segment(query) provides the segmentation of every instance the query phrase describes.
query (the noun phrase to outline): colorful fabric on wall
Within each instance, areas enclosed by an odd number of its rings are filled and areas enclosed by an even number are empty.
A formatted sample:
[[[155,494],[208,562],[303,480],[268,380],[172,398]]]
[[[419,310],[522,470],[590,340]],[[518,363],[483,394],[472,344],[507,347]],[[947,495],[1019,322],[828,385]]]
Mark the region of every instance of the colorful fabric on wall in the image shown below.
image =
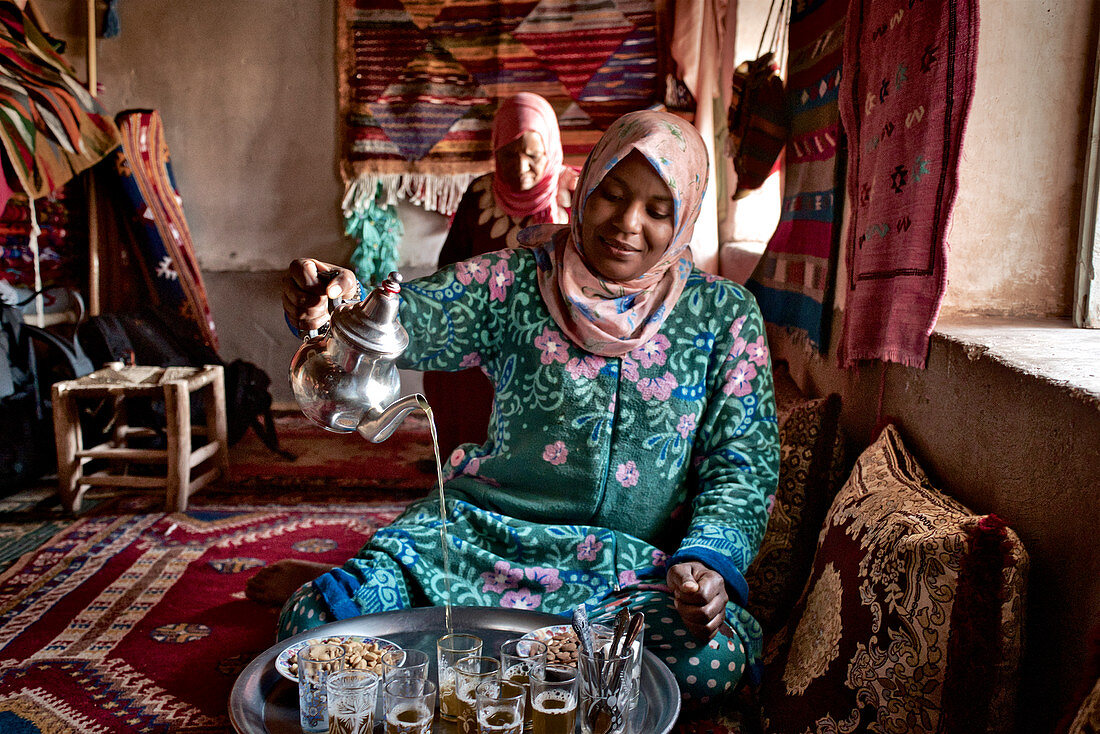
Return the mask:
[[[344,211],[358,198],[374,196],[378,182],[383,184],[388,203],[400,198],[452,215],[469,181],[491,169],[491,131],[493,115],[500,100],[521,91],[535,92],[548,100],[558,116],[566,162],[579,164],[607,125],[623,113],[649,106],[657,94],[655,0],[609,3],[598,0],[553,0],[513,2],[474,0],[457,4],[434,0],[338,0],[337,45],[343,176],[349,188]]]
[[[60,187],[74,176],[102,159],[120,143],[118,130],[96,101],[75,79],[75,72],[55,50],[42,33],[12,1],[4,0],[0,2],[0,111],[0,140],[4,154],[4,185],[0,187],[0,210],[12,190],[21,190],[36,199]]]
[[[78,212],[82,210],[66,185],[57,191],[36,201],[34,209],[40,230],[37,239],[40,258],[40,273],[43,286],[63,285],[79,288],[85,275],[87,246]],[[31,234],[31,210],[26,195],[15,193],[0,212],[0,279],[28,292],[35,290],[34,255],[29,242]]]
[[[827,346],[843,199],[839,170],[843,171],[843,154],[837,155],[842,138],[838,105],[844,31],[845,0],[818,0],[794,4],[790,18],[787,95],[790,129],[786,150],[786,171],[780,221],[747,286],[754,293],[767,322],[804,332],[809,342],[819,350]]]
[[[129,207],[128,217],[132,226],[146,279],[151,285],[153,304],[163,314],[177,317],[176,327],[186,336],[217,351],[218,341],[201,273],[173,173],[162,120],[156,110],[135,110],[121,113],[115,118],[122,135],[122,149],[116,157],[118,178]]]
[[[849,139],[848,191],[852,208],[846,252],[847,290],[843,332],[838,350],[842,367],[863,359],[879,359],[921,368],[926,363],[929,341],[946,285],[946,233],[956,194],[958,158],[973,92],[978,41],[978,0],[929,0],[900,6],[867,0],[853,0],[849,9],[839,110]]]

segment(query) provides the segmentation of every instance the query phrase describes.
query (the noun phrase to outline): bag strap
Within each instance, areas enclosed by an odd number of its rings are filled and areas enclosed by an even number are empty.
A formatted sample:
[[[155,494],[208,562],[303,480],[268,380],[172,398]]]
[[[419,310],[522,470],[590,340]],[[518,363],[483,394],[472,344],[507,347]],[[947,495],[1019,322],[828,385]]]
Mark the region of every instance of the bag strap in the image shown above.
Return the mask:
[[[778,0],[778,11],[776,5],[777,0],[771,0],[767,17],[758,46],[756,58],[763,56],[766,40],[770,28],[772,33],[768,48],[775,57],[780,69],[784,68],[786,41],[788,29],[787,13],[788,9],[787,0]]]
[[[280,447],[271,408],[269,406],[252,419],[251,426],[268,449],[289,461],[295,461],[297,457],[294,453]]]
[[[95,369],[91,361],[83,351],[79,343],[75,338],[70,341],[35,325],[25,323],[21,326],[29,336],[52,345],[64,356],[72,371],[74,378],[90,374]]]

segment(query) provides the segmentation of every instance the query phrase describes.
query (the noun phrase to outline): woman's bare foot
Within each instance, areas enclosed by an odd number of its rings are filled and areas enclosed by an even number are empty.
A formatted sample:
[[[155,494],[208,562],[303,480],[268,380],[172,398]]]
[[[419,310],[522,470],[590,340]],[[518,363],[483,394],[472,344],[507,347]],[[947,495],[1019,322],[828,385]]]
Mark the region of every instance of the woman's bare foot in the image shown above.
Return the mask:
[[[332,568],[332,564],[294,559],[284,559],[262,568],[246,582],[246,597],[259,603],[272,606],[281,607],[300,586],[315,579]]]

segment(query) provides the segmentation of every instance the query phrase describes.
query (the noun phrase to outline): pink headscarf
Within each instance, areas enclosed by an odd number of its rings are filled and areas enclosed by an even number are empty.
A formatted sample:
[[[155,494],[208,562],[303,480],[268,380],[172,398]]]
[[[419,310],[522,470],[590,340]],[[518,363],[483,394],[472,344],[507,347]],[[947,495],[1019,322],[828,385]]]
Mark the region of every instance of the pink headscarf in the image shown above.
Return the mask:
[[[708,181],[708,158],[705,145],[696,128],[670,113],[640,110],[623,116],[612,124],[591,152],[581,172],[577,188],[579,195],[569,227],[542,226],[528,231],[527,243],[537,245],[539,290],[556,323],[574,343],[590,353],[617,358],[646,343],[656,334],[681,294],[693,264],[689,244]],[[605,280],[586,264],[581,237],[584,204],[607,173],[634,149],[644,155],[668,187],[674,200],[674,230],[666,253],[650,271],[627,283]]]
[[[559,192],[559,180],[566,168],[563,164],[563,154],[557,118],[552,106],[538,94],[522,92],[503,101],[495,117],[492,135],[493,153],[522,136],[525,132],[532,131],[541,135],[548,162],[540,178],[530,190],[518,191],[507,186],[500,177],[493,176],[492,189],[497,205],[512,217],[530,217],[531,223],[567,222],[567,216],[562,206],[554,206]]]

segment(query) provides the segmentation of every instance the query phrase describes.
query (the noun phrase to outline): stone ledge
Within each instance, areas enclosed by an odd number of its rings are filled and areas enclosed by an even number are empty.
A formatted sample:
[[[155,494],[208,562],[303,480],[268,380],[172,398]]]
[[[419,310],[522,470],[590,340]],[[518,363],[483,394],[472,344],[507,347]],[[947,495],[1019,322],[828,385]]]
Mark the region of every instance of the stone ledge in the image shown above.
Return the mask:
[[[934,338],[939,337],[961,346],[972,360],[987,358],[1023,374],[1067,390],[1080,399],[1084,399],[1100,408],[1100,330],[1076,328],[1068,319],[1022,319],[975,316],[951,316],[941,318],[935,328]]]

